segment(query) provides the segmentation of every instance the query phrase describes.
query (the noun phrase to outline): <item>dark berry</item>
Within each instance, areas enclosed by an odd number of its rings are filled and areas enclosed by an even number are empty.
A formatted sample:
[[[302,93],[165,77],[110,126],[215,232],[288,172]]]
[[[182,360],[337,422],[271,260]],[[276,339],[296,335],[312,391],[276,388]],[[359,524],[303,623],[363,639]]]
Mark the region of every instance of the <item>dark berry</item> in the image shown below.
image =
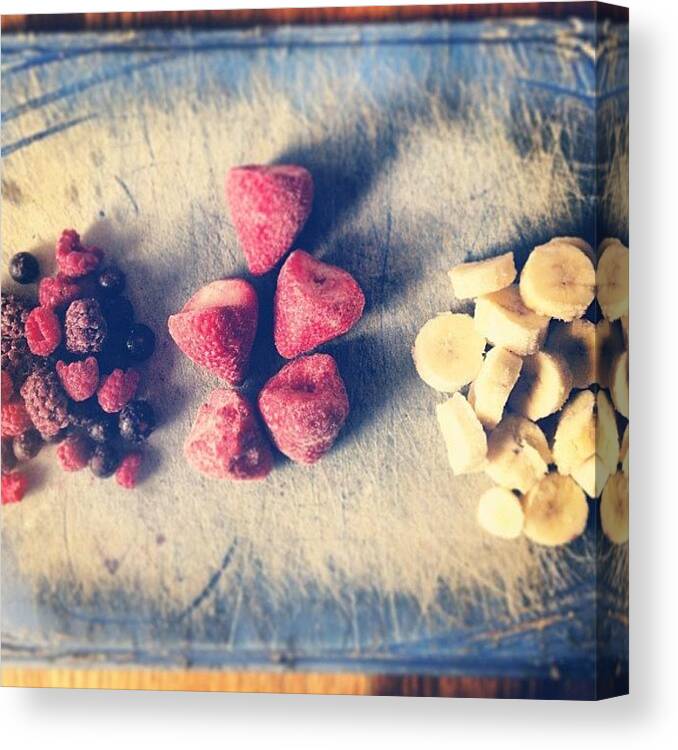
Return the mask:
[[[71,425],[78,428],[87,429],[92,419],[101,416],[101,410],[95,396],[84,401],[78,402],[71,401],[69,404],[69,413]]]
[[[2,468],[2,473],[8,472],[15,468],[17,461],[12,445],[13,442],[11,438],[2,438],[1,444],[2,446],[1,460]]]
[[[68,436],[69,432],[68,428],[64,428],[53,434],[49,435],[41,435],[45,443],[50,444],[57,444],[62,442]]]
[[[112,445],[108,444],[102,444],[95,447],[89,462],[90,469],[94,475],[100,478],[105,478],[111,476],[116,470],[119,464],[119,460],[118,453]]]
[[[102,350],[108,331],[107,324],[98,301],[92,298],[77,299],[70,304],[66,312],[65,321],[66,346],[69,351],[81,353],[96,353]]]
[[[35,256],[28,252],[21,252],[14,255],[11,259],[9,269],[11,277],[17,282],[21,284],[29,284],[34,282],[39,276],[39,264]]]
[[[155,346],[155,334],[149,327],[143,324],[136,324],[131,327],[126,340],[126,349],[131,359],[138,362],[148,359],[153,353]]]
[[[147,401],[141,400],[134,400],[124,406],[119,415],[118,421],[119,431],[122,438],[133,443],[140,443],[149,437],[155,428],[156,424],[156,419],[153,408]]]
[[[116,337],[110,337],[104,349],[98,356],[99,373],[101,377],[109,374],[116,369],[127,369],[129,365],[127,352],[122,341]]]
[[[13,443],[13,449],[15,457],[20,461],[28,461],[35,457],[40,451],[44,442],[40,434],[37,430],[31,429],[14,438]]]
[[[89,437],[95,442],[99,444],[105,444],[115,439],[117,435],[117,430],[115,420],[102,414],[92,418],[85,423],[85,429]]]
[[[129,299],[121,296],[104,298],[101,303],[101,308],[109,328],[113,334],[125,335],[134,321],[134,309]]]
[[[98,276],[97,281],[102,293],[109,297],[113,297],[120,294],[123,290],[125,286],[126,280],[125,274],[121,270],[116,267],[109,267],[101,272]]]

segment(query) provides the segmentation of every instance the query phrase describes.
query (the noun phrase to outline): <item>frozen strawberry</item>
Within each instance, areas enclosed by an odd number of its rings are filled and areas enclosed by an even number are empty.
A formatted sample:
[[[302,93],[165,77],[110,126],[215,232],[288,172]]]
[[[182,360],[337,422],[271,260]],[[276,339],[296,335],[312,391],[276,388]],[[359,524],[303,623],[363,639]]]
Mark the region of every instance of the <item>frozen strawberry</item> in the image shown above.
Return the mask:
[[[302,167],[293,165],[261,166],[256,165],[235,167],[229,171],[226,181],[226,195],[234,227],[245,256],[249,271],[255,275],[261,275],[272,269],[284,254],[289,250],[305,223],[310,213],[313,196],[313,181],[309,172]]]
[[[259,396],[258,403],[261,414],[279,450],[294,461],[307,464],[314,463],[331,448],[349,413],[349,403],[344,384],[332,356],[325,354],[316,354],[301,357],[286,365],[266,383]]]
[[[56,362],[55,369],[65,391],[73,400],[78,402],[87,400],[96,392],[99,381],[99,371],[97,359],[91,356],[82,361],[78,361],[68,364],[60,360]]]
[[[196,420],[184,444],[184,453],[190,465],[198,471],[212,478],[225,478],[237,480],[261,479],[268,475],[272,467],[272,454],[258,423],[253,407],[246,398],[236,391],[216,388],[210,395],[208,401],[199,408]]]
[[[54,352],[62,340],[62,332],[60,320],[51,309],[40,306],[30,311],[25,323],[25,334],[29,349],[34,355],[47,356]]]
[[[41,280],[39,284],[38,291],[39,304],[43,307],[56,310],[64,308],[72,302],[82,296],[81,286],[77,282],[60,273],[55,277],[46,277]]]
[[[104,412],[111,413],[115,413],[120,412],[125,405],[130,401],[136,392],[140,378],[140,373],[132,368],[125,370],[119,369],[115,369],[101,381],[97,394],[97,399]]]
[[[68,437],[61,442],[57,450],[57,458],[60,465],[64,471],[71,472],[82,470],[87,466],[92,453],[92,445],[84,436],[74,435]]]
[[[1,505],[20,502],[24,497],[28,484],[27,477],[22,473],[18,471],[13,471],[2,474],[1,485]]]
[[[1,383],[0,392],[3,400],[8,400],[11,396],[13,392],[13,383],[12,378],[6,370],[1,370]]]
[[[355,280],[347,271],[318,260],[303,250],[296,250],[286,260],[279,274],[274,300],[274,336],[276,348],[283,357],[291,358],[314,349],[319,345],[345,333],[360,319],[365,305],[365,299],[361,289]]]
[[[258,301],[254,288],[245,280],[234,278],[213,282],[200,289],[184,306],[180,312],[168,318],[169,333],[179,347],[192,361],[208,370],[232,385],[238,385],[244,378],[257,327]]]
[[[17,398],[12,400],[3,400],[1,407],[1,431],[2,437],[14,437],[20,435],[34,426],[25,407],[23,400]]]
[[[143,458],[143,454],[139,451],[134,451],[125,455],[115,473],[116,480],[119,485],[127,489],[132,489],[136,486],[139,472]]]
[[[70,229],[63,232],[56,244],[56,261],[59,271],[67,277],[76,278],[85,276],[95,270],[103,260],[103,251],[96,247],[82,245],[79,234],[74,230]]]

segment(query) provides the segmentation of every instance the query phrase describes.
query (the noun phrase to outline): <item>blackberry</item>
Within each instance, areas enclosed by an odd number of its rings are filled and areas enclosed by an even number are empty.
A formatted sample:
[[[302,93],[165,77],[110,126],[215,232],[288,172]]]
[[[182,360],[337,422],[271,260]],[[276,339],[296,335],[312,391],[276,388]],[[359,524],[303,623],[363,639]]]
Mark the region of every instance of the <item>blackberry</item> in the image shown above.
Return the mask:
[[[39,276],[39,265],[35,256],[28,252],[21,252],[14,255],[10,261],[9,270],[12,279],[21,284],[29,284],[34,282]]]
[[[8,472],[15,468],[17,460],[13,451],[11,438],[2,438],[1,444],[2,448],[1,457],[2,473]]]
[[[108,326],[98,302],[94,298],[77,299],[70,304],[66,312],[65,321],[66,347],[70,352],[91,353],[101,352],[107,335]]]
[[[54,437],[63,429],[69,425],[68,400],[55,372],[47,369],[38,369],[27,377],[20,391],[25,403],[26,409],[34,425],[44,439]]]
[[[90,418],[84,425],[84,429],[91,440],[98,444],[105,444],[109,443],[117,437],[118,432],[113,418],[103,414]]]
[[[143,324],[137,324],[132,326],[129,332],[125,343],[127,352],[132,360],[139,362],[148,359],[152,354],[155,348],[155,334],[149,327]]]
[[[153,408],[147,401],[141,400],[133,400],[124,406],[119,415],[118,420],[119,431],[122,438],[130,442],[139,444],[148,438],[155,428],[156,424],[156,419]]]
[[[113,446],[109,444],[102,444],[95,447],[89,462],[90,469],[94,475],[100,478],[105,478],[111,476],[115,471],[119,464],[119,457],[117,452]]]
[[[18,461],[28,461],[35,457],[40,451],[43,445],[43,441],[38,430],[31,429],[14,438],[13,443],[13,452]]]
[[[120,294],[123,290],[125,286],[126,280],[125,274],[121,270],[116,267],[109,267],[101,272],[97,278],[98,285],[102,293],[107,296],[112,297]]]

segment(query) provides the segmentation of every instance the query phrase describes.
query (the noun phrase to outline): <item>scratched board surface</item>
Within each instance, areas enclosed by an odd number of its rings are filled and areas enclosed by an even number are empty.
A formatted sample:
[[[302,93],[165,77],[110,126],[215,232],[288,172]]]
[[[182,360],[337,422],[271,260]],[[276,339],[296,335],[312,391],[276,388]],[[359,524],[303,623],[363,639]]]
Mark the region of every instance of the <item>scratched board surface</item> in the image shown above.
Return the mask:
[[[3,36],[2,47],[3,256],[31,248],[50,272],[54,238],[72,225],[124,265],[137,314],[158,332],[157,352],[144,370],[143,388],[158,409],[162,425],[151,438],[145,479],[133,494],[84,473],[61,475],[49,448],[29,467],[32,489],[21,505],[2,508],[2,647],[5,660],[198,666],[594,676],[597,653],[623,662],[627,644],[624,551],[610,549],[601,537],[594,505],[585,536],[561,551],[486,538],[474,522],[475,504],[488,479],[451,476],[433,412],[441,397],[416,378],[409,350],[420,324],[442,309],[470,310],[454,299],[445,272],[457,262],[513,250],[521,262],[531,247],[557,234],[628,237],[626,193],[627,64],[625,28],[585,22],[525,20],[279,28],[228,31],[191,30]],[[313,214],[297,245],[354,273],[368,297],[365,317],[349,335],[322,348],[336,357],[350,396],[352,414],[334,450],[312,469],[280,459],[266,482],[231,485],[200,478],[181,460],[181,446],[198,406],[216,382],[175,351],[164,322],[197,287],[215,278],[246,273],[223,199],[223,176],[231,165],[256,162],[297,162],[311,170],[317,186]],[[256,280],[262,319],[246,391],[251,395],[282,364],[271,347],[270,308],[275,274]]]

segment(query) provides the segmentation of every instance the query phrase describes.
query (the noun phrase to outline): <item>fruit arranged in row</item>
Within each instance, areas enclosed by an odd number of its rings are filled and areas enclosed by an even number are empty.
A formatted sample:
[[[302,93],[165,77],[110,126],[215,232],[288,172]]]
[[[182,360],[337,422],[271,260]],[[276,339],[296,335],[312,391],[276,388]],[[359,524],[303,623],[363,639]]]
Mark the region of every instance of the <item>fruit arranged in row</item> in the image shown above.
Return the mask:
[[[75,230],[65,230],[56,243],[55,258],[58,271],[56,276],[39,279],[36,305],[14,294],[2,294],[2,393],[3,503],[20,501],[29,485],[29,477],[14,467],[35,457],[45,443],[60,443],[55,454],[64,471],[76,471],[88,466],[97,478],[116,474],[117,482],[128,489],[136,485],[143,455],[139,448],[156,426],[155,414],[149,402],[136,398],[142,374],[136,367],[151,356],[155,347],[155,335],[147,325],[135,322],[133,305],[123,294],[127,277],[117,266],[102,267],[104,254],[100,248],[84,245]],[[38,260],[28,252],[15,254],[10,263],[10,276],[20,284],[38,282],[40,272]]]
[[[580,535],[586,526],[589,507],[585,497],[600,498],[601,527],[611,541],[623,544],[628,538],[628,427],[629,405],[628,335],[628,250],[618,239],[601,242],[596,269],[593,249],[580,238],[559,237],[531,251],[518,280],[513,253],[457,266],[449,274],[457,299],[475,299],[475,315],[445,312],[425,323],[416,337],[412,353],[418,374],[430,387],[453,396],[436,407],[437,418],[447,447],[449,462],[455,474],[485,471],[498,486],[487,491],[480,500],[477,517],[482,527],[499,537],[513,538],[523,533],[534,542],[546,545],[565,544]],[[555,425],[550,442],[546,437],[550,421]]]

